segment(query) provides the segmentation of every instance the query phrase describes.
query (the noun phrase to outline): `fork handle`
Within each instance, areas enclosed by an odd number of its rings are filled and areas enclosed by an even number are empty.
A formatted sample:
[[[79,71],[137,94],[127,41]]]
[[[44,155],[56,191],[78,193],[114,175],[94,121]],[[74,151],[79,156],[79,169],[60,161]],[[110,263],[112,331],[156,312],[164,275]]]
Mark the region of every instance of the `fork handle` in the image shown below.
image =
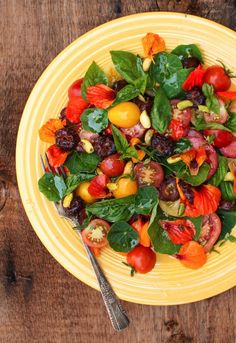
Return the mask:
[[[89,248],[84,242],[80,231],[77,231],[81,238],[82,242],[95,273],[101,292],[103,300],[113,327],[117,331],[121,331],[128,327],[130,322],[125,311],[122,307],[120,303],[111,286],[105,276],[97,260]]]

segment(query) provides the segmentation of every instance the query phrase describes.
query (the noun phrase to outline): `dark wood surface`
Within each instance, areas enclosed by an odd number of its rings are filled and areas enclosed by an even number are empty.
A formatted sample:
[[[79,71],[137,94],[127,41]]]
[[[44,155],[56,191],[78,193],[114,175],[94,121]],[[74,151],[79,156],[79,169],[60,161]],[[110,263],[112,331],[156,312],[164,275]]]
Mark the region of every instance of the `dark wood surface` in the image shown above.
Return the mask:
[[[160,1],[148,0],[63,0],[0,0],[0,116],[1,120],[0,131],[0,342],[7,343],[55,342],[64,343],[103,343],[112,341],[114,343],[158,342],[165,343],[232,343],[236,342],[236,314],[235,310],[236,288],[225,293],[205,301],[187,305],[167,307],[155,307],[138,305],[122,302],[132,320],[131,328],[121,333],[115,333],[110,325],[99,293],[77,280],[62,268],[49,254],[40,242],[29,223],[22,206],[17,187],[15,171],[15,143],[18,126],[24,106],[31,89],[46,66],[59,52],[77,37],[98,25],[120,16],[147,11],[176,11],[194,14],[209,18],[236,29],[236,2],[228,0],[164,0]]]

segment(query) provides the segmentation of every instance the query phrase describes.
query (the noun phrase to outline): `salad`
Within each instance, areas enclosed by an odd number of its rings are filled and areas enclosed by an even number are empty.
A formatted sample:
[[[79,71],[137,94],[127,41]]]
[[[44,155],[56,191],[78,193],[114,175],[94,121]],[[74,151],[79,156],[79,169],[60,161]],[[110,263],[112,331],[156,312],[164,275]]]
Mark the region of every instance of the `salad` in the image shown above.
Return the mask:
[[[226,241],[236,242],[236,238],[231,232],[236,222],[236,91],[230,90],[233,73],[220,61],[209,67],[205,66],[203,56],[198,46],[194,44],[177,46],[173,51],[167,51],[164,39],[155,33],[148,33],[142,38],[143,55],[139,56],[127,51],[110,51],[114,68],[108,75],[93,61],[83,78],[77,80],[68,88],[68,102],[57,118],[50,119],[39,130],[40,140],[50,144],[46,152],[51,168],[38,181],[39,190],[51,201],[62,202],[66,215],[77,220],[76,230],[82,230],[82,237],[97,257],[107,245],[125,257],[126,265],[131,267],[131,272],[146,273],[154,268],[158,253],[171,255],[188,268],[200,268],[205,264],[209,253],[216,251],[215,244],[221,245]],[[58,167],[62,167],[66,174],[66,178],[59,173]]]

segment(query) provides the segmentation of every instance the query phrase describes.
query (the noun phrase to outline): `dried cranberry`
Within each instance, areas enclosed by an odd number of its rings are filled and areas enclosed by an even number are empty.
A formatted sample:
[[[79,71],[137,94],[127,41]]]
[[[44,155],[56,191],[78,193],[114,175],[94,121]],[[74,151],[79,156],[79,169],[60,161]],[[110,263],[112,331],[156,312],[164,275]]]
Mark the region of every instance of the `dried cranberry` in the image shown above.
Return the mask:
[[[163,181],[159,189],[159,196],[161,200],[168,201],[175,201],[179,199],[179,194],[176,183],[176,179],[172,177],[168,177],[167,179]]]
[[[147,101],[144,102],[142,101],[137,97],[132,100],[139,108],[142,113],[145,109],[149,115],[150,114],[153,106],[154,98],[149,96],[147,96],[145,100]]]
[[[219,203],[219,207],[225,210],[234,211],[236,211],[236,201],[227,201],[221,200],[220,205]]]
[[[186,57],[188,58],[184,58],[182,62],[183,67],[187,69],[190,68],[195,68],[200,64],[200,60],[198,58],[194,57]]]
[[[65,212],[68,217],[77,217],[84,208],[84,205],[82,199],[78,197],[74,197],[72,201],[71,202],[70,206],[66,208],[64,208]]]
[[[104,158],[116,152],[115,145],[112,137],[104,135],[105,136],[100,136],[96,139],[95,139],[93,144],[94,150],[101,158]]]
[[[193,205],[194,198],[194,194],[191,186],[187,183],[182,180],[179,180],[179,186],[182,190],[185,196],[191,205],[192,203]]]
[[[205,102],[205,97],[202,92],[200,88],[196,87],[193,87],[191,90],[186,93],[186,99],[191,100],[193,103],[196,108],[199,105],[203,105]]]
[[[153,135],[151,143],[152,146],[155,150],[156,155],[160,157],[168,157],[174,154],[174,149],[175,145],[173,140],[170,138],[165,136],[158,133],[157,133]]]
[[[125,80],[118,80],[120,81],[115,81],[113,84],[112,88],[117,92],[118,92],[128,84]]]
[[[73,128],[65,127],[65,128],[57,130],[56,133],[56,145],[60,148],[65,151],[67,151],[71,150],[76,147],[79,141],[79,137],[77,133]]]

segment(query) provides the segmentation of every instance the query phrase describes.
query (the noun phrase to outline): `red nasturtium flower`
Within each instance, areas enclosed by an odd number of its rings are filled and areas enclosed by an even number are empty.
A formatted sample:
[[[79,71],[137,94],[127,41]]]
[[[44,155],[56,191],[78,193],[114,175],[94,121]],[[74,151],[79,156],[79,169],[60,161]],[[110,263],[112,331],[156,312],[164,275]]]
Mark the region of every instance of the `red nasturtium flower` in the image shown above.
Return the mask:
[[[54,144],[55,145],[50,146],[47,150],[47,155],[49,162],[50,165],[55,168],[58,167],[60,167],[65,161],[68,155],[68,152],[64,151],[59,148]]]
[[[80,117],[84,110],[89,106],[88,102],[83,99],[82,96],[72,96],[69,100],[67,105],[66,112],[66,118],[72,123],[80,123]]]
[[[218,96],[223,99],[223,100],[228,101],[236,100],[236,91],[223,91],[225,92],[221,91],[223,92],[216,92],[217,96]]]
[[[191,149],[185,152],[180,155],[181,159],[188,167],[191,175],[197,175],[201,166],[207,159],[207,157],[206,152],[204,147],[201,147],[197,149]]]
[[[40,139],[45,142],[53,144],[55,143],[55,135],[56,131],[64,127],[66,122],[60,119],[50,119],[40,128],[39,133]]]
[[[202,65],[199,65],[196,69],[191,72],[183,84],[182,88],[186,91],[187,91],[191,90],[194,86],[201,87],[202,87],[203,83],[203,79],[205,72],[205,70],[203,70]]]
[[[175,244],[184,244],[187,242],[192,240],[195,235],[196,232],[194,224],[191,221],[183,219],[178,219],[174,221],[167,221],[163,220],[159,221],[162,227],[167,233],[171,241]]]
[[[152,59],[153,57],[153,55],[157,54],[157,53],[165,50],[165,48],[166,48],[164,39],[162,38],[157,34],[151,33],[147,33],[142,39],[142,43],[144,51],[144,57],[148,57]]]
[[[87,89],[87,93],[86,95],[89,102],[91,104],[98,108],[105,109],[109,107],[112,103],[115,98],[115,91],[109,87],[103,84],[99,84],[94,86],[89,86]]]

